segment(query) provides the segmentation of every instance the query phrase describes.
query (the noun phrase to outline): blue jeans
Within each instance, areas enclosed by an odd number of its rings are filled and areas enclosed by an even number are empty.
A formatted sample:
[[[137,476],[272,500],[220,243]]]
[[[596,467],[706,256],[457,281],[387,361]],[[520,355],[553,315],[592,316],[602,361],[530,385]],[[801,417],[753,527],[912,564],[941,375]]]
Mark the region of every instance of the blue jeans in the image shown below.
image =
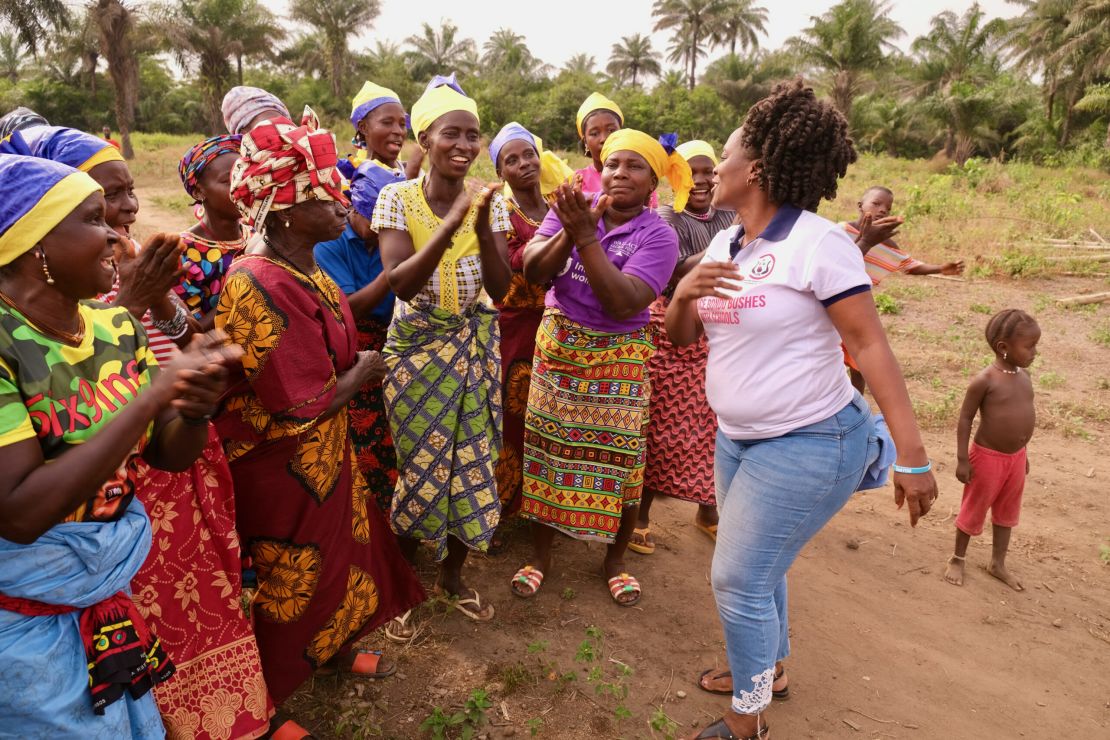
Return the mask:
[[[804,545],[838,512],[856,490],[870,461],[879,454],[868,404],[857,394],[854,400],[833,416],[779,437],[759,440],[733,440],[717,432],[715,465],[716,491],[720,520],[712,567],[712,584],[726,639],[728,660],[734,683],[732,709],[739,714],[758,714],[770,704],[776,663],[789,655],[786,573]]]

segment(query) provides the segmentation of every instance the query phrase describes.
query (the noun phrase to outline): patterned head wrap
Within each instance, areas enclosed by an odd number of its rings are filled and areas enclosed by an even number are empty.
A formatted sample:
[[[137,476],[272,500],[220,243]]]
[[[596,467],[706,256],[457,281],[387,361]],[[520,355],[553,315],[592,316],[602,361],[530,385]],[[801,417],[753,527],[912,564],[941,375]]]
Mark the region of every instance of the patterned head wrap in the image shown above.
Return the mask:
[[[712,146],[706,142],[701,140],[692,140],[679,145],[676,149],[677,153],[683,157],[688,162],[693,158],[699,156],[704,156],[710,159],[715,166],[720,163]]]
[[[405,175],[371,159],[363,162],[355,171],[350,184],[350,198],[352,207],[360,214],[369,220],[372,219],[374,207],[379,194],[385,186],[392,183],[405,181]]]
[[[352,104],[351,122],[356,129],[361,121],[376,108],[387,103],[402,103],[394,91],[366,80],[363,86],[353,99]]]
[[[254,118],[259,114],[267,110],[279,111],[285,119],[291,118],[289,111],[282,101],[267,91],[256,87],[244,86],[237,86],[229,90],[222,102],[221,108],[225,126],[230,134],[245,133],[242,129]]]
[[[31,109],[21,106],[0,117],[0,139],[8,137],[12,132],[33,126],[46,126],[50,123],[42,116]]]
[[[423,94],[412,107],[411,124],[413,132],[417,135],[426,130],[441,116],[454,111],[466,111],[478,118],[477,104],[474,100],[466,96],[456,79],[456,75],[453,73],[446,77],[437,75],[428,85]]]
[[[228,154],[238,155],[242,138],[240,134],[225,134],[211,137],[193,146],[182,158],[179,164],[179,176],[188,195],[198,202],[196,189],[200,177],[205,168],[221,155]]]
[[[86,173],[65,165],[37,157],[0,154],[0,266],[8,265],[23,254],[29,251],[92,193],[101,191],[101,187]]]
[[[240,157],[233,168],[231,176],[231,198],[252,228],[261,230],[270,211],[285,210],[308,200],[337,201],[344,204],[349,202],[343,191],[344,179],[337,167],[338,157],[334,136],[329,131],[319,128],[318,120],[312,109],[306,106],[301,125],[296,127],[291,120],[279,118],[260,123],[242,137]]]
[[[103,139],[76,129],[62,127],[38,125],[13,132],[8,139],[0,143],[0,152],[37,157],[54,161],[85,172],[102,163],[112,161],[124,161],[122,154],[115,146]]]
[[[523,140],[532,145],[540,159],[540,183],[541,195],[548,196],[561,184],[573,178],[574,172],[565,162],[553,153],[544,150],[542,140],[515,121],[505,125],[489,144],[489,153],[496,170],[500,170],[499,156],[503,147],[512,140]]]
[[[577,130],[580,138],[584,138],[583,126],[587,117],[592,113],[596,111],[606,111],[614,113],[623,127],[624,117],[619,106],[614,102],[604,95],[598,92],[594,92],[583,102],[578,111],[576,117]]]
[[[667,147],[661,142],[642,132],[632,129],[621,129],[609,135],[602,148],[601,157],[603,163],[612,154],[619,151],[632,151],[643,157],[659,179],[667,179],[674,193],[674,209],[676,213],[684,211],[689,193],[693,186],[692,176],[689,164],[678,152],[673,150],[674,135],[670,134],[660,138],[666,141]]]

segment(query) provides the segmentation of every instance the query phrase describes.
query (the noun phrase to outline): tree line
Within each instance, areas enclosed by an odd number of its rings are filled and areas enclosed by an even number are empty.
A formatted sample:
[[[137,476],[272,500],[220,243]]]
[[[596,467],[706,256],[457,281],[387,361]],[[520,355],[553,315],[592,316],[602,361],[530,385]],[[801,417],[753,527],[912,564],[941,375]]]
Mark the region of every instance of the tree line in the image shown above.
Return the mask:
[[[352,38],[371,29],[380,12],[379,0],[291,0],[287,18],[276,15],[257,0],[165,0],[140,7],[124,0],[92,0],[75,9],[60,0],[0,0],[0,107],[28,105],[54,121],[91,130],[108,124],[120,131],[128,155],[130,131],[213,132],[221,130],[220,100],[232,84],[252,84],[267,88],[296,107],[308,101],[328,120],[341,121],[349,111],[350,98],[366,78],[392,88],[410,105],[432,75],[453,69],[478,103],[484,129],[490,134],[512,119],[521,120],[553,147],[577,147],[573,122],[578,103],[596,88],[611,93],[637,128],[722,142],[748,109],[778,81],[802,73],[848,117],[858,148],[905,157],[943,155],[959,164],[976,155],[1110,166],[1110,4],[1104,0],[1012,0],[1014,19],[988,19],[977,3],[962,14],[944,10],[933,17],[929,30],[900,51],[905,32],[890,16],[890,0],[843,0],[807,23],[779,49],[764,49],[768,11],[758,0],[657,0],[650,11],[655,30],[669,33],[668,48],[656,49],[650,36],[635,34],[615,39],[607,58],[578,53],[557,69],[534,56],[521,33],[501,27],[482,43],[462,36],[453,22],[423,23],[402,41],[380,41],[364,51],[350,48]],[[723,55],[705,64],[715,50]]]

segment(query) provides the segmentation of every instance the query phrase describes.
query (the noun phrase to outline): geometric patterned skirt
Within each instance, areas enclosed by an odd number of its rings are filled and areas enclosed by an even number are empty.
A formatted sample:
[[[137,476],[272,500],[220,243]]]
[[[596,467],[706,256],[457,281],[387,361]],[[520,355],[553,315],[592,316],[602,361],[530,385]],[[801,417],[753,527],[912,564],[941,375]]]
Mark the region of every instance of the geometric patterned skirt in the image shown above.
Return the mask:
[[[553,527],[577,539],[613,543],[624,509],[639,505],[642,491],[645,459],[645,436],[651,387],[647,377],[647,362],[654,350],[648,326],[626,334],[596,333],[571,320],[553,307],[546,310],[538,333],[525,422],[524,486],[521,516]]]
[[[372,380],[363,386],[349,403],[350,437],[359,468],[378,507],[385,516],[389,516],[397,478],[397,460],[384,403],[382,381]],[[372,318],[357,319],[358,351],[381,351],[385,343],[388,326]]]
[[[705,380],[708,345],[706,337],[686,347],[677,347],[668,340],[663,322],[669,299],[661,297],[651,305],[651,322],[656,331],[657,351],[649,363],[652,391],[648,436],[645,487],[654,494],[663,494],[704,505],[715,505],[714,454],[717,420],[706,399]]]

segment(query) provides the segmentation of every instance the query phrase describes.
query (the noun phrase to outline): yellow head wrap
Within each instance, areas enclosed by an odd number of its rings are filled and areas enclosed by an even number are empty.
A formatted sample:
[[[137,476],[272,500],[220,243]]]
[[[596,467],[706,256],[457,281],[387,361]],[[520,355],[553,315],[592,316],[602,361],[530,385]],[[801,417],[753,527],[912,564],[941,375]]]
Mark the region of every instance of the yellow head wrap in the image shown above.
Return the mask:
[[[0,194],[7,196],[0,208],[0,266],[7,265],[31,249],[49,233],[92,193],[102,191],[101,186],[86,173],[57,162],[36,157],[13,155],[0,155]]]
[[[359,123],[373,110],[383,104],[394,102],[400,104],[400,99],[394,91],[371,82],[367,80],[353,99],[351,118],[352,124],[357,128]]]
[[[602,163],[612,154],[619,151],[632,151],[643,157],[659,179],[667,179],[674,193],[674,211],[678,213],[684,210],[689,193],[693,186],[691,170],[685,159],[676,151],[668,154],[665,148],[655,139],[640,131],[625,128],[610,134],[603,146],[601,154]]]
[[[435,120],[448,113],[455,111],[469,112],[478,118],[477,103],[464,94],[452,74],[448,78],[438,76],[431,81],[423,94],[412,107],[411,116],[412,131],[418,136],[422,132],[427,130]]]
[[[715,166],[719,163],[718,159],[712,146],[706,142],[701,140],[691,140],[678,146],[675,151],[683,157],[688,162],[693,158],[699,156],[704,156],[709,158]]]
[[[622,126],[624,125],[624,116],[619,106],[604,95],[598,92],[592,92],[582,104],[577,112],[576,119],[577,130],[580,137],[584,137],[583,126],[586,118],[595,111],[602,110],[614,113],[620,121]]]

